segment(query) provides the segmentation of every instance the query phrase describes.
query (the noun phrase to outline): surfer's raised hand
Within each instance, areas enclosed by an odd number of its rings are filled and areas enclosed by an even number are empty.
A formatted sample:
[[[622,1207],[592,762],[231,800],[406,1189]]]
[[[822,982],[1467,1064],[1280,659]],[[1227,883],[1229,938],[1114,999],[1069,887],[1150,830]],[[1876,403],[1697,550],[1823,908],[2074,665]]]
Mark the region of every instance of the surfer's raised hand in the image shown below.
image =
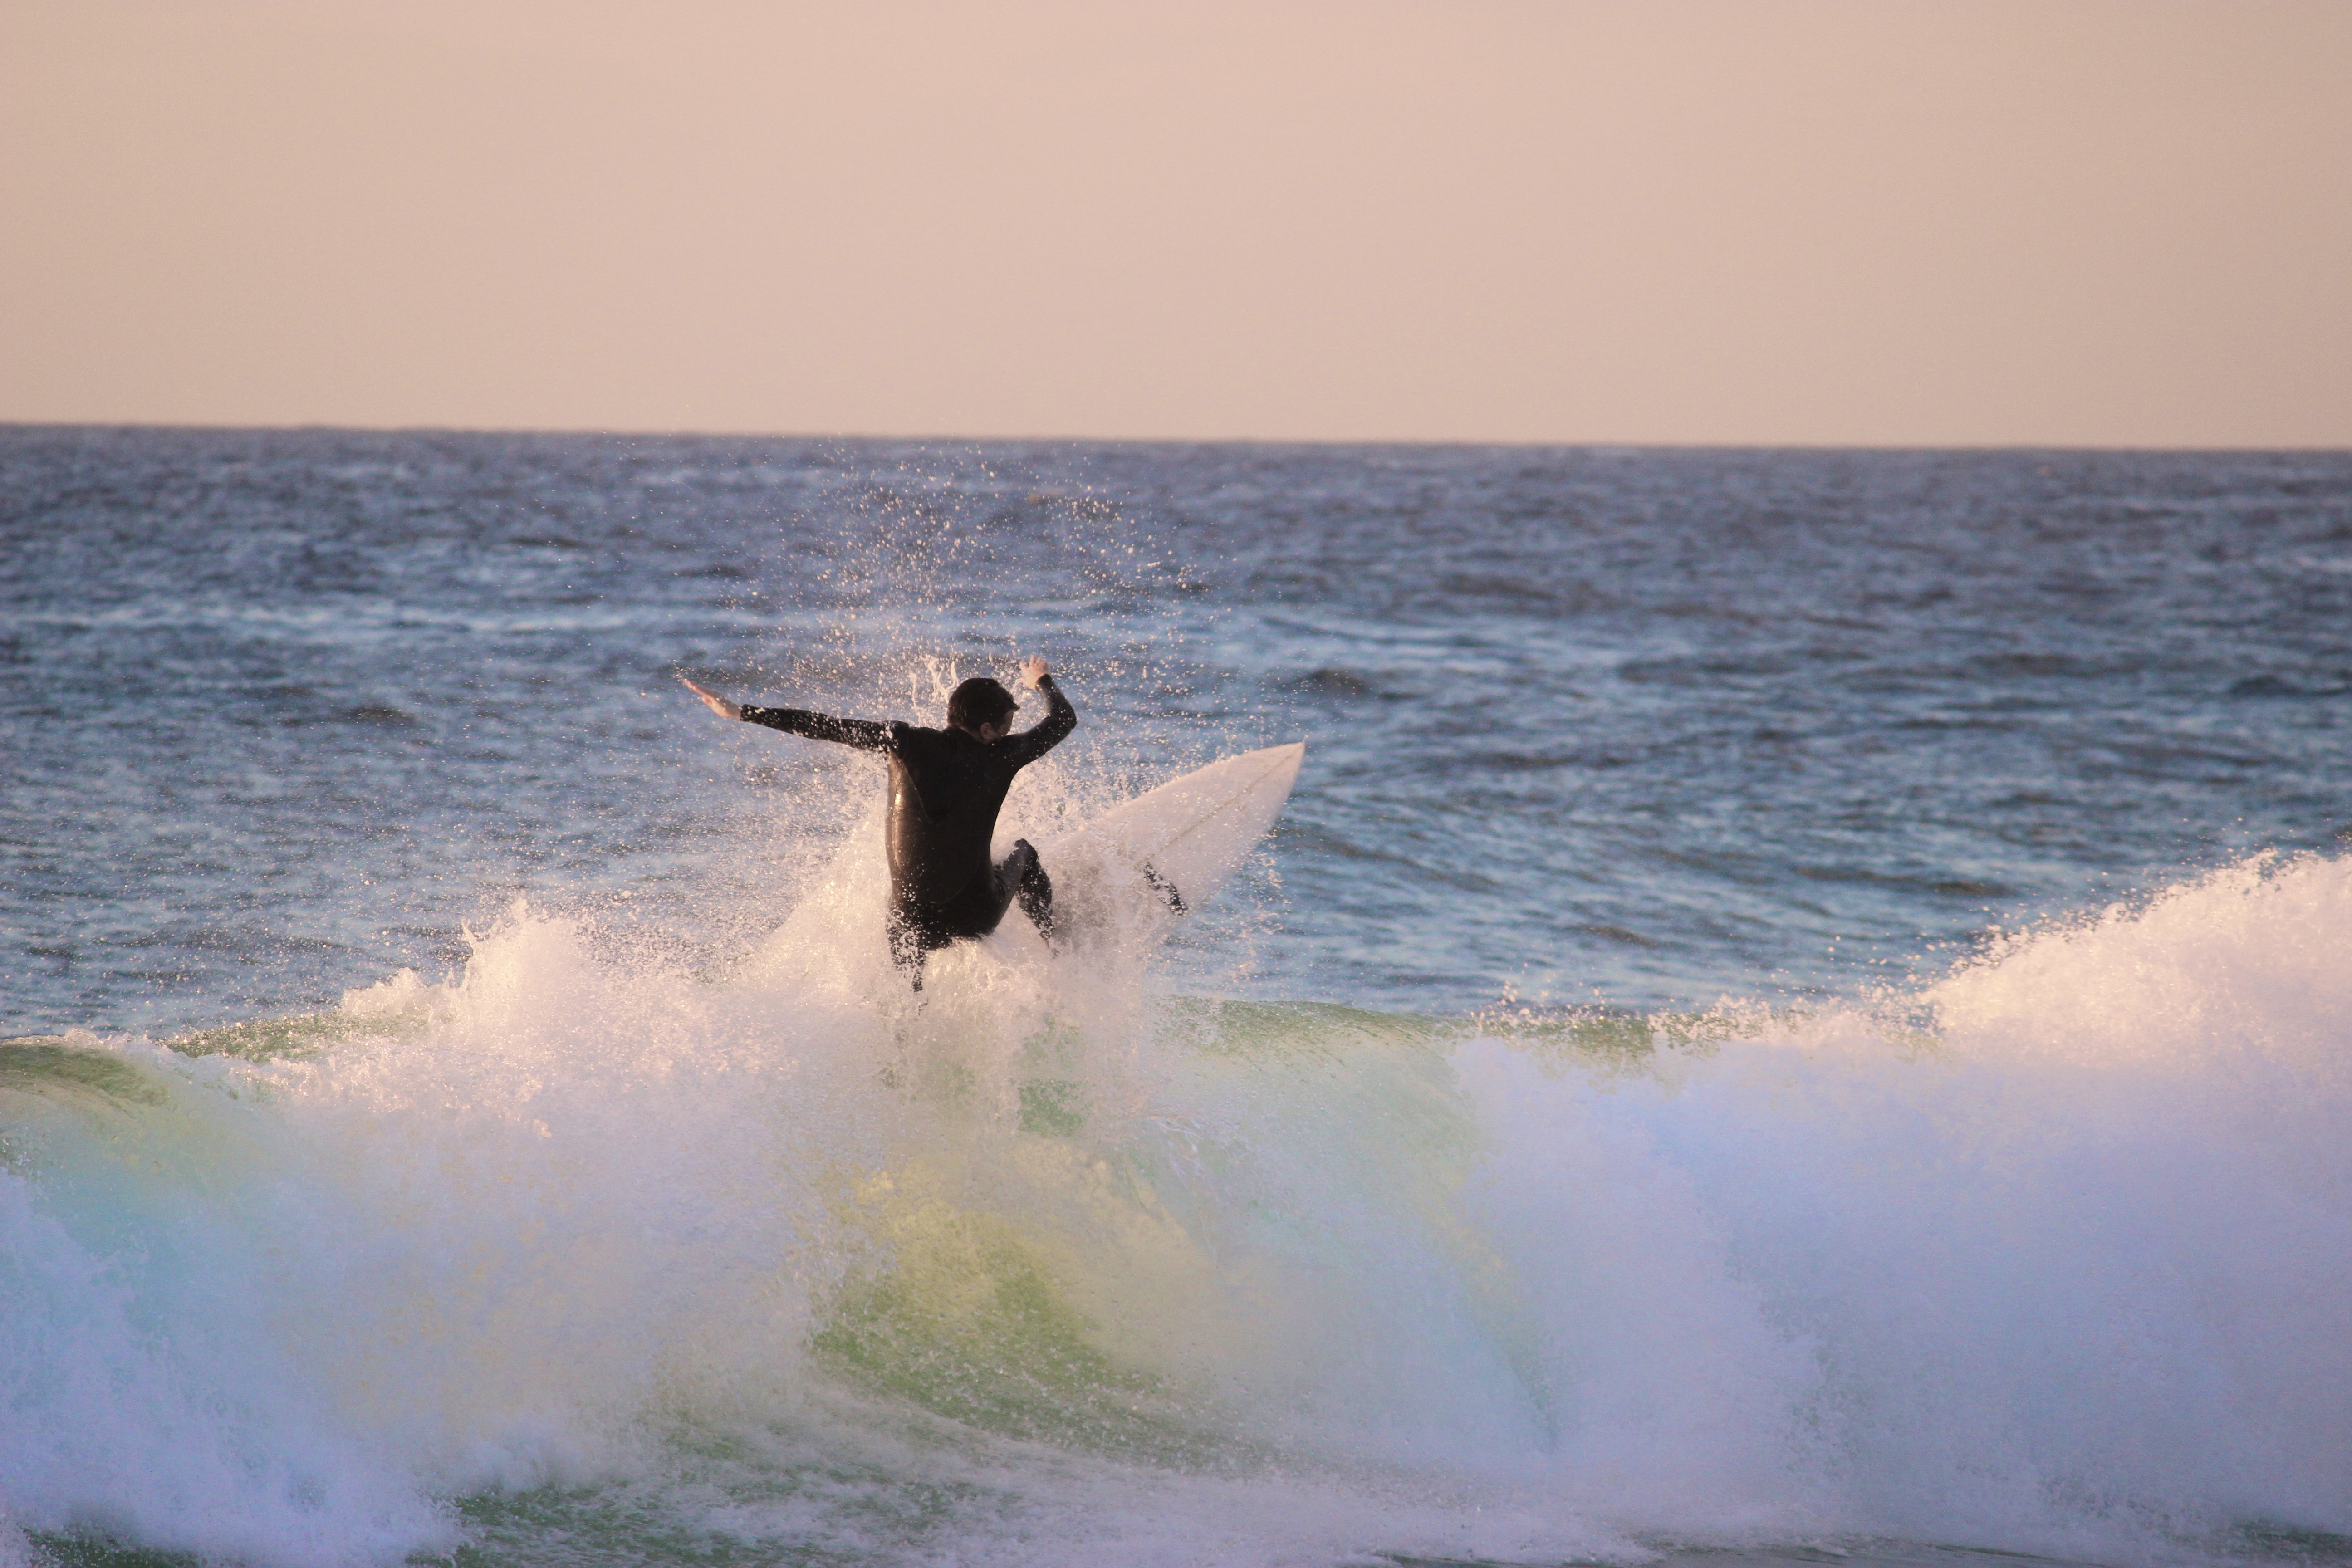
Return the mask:
[[[1025,658],[1018,668],[1018,679],[1024,688],[1034,689],[1049,673],[1046,662],[1040,657],[1033,655]]]
[[[741,720],[742,710],[740,705],[704,688],[681,672],[677,678],[716,714],[723,719],[733,721]]]

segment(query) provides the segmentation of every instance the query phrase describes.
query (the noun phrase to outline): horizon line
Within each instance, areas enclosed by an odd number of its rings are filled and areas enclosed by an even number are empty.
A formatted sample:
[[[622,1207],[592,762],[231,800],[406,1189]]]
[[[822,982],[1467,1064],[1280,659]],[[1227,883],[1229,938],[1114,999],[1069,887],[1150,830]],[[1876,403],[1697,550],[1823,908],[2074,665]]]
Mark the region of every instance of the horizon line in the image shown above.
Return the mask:
[[[866,431],[789,431],[740,428],[634,429],[590,426],[362,425],[320,422],[226,423],[136,420],[43,420],[0,418],[0,431],[79,431],[578,438],[621,440],[747,440],[945,447],[1238,447],[1347,449],[1412,447],[1424,448],[1682,452],[2032,453],[2085,455],[2352,455],[2352,445],[2263,444],[2174,445],[2124,443],[2104,445],[2042,442],[1746,441],[1587,438],[1563,439],[1501,439],[1462,437],[1331,437],[921,434]]]

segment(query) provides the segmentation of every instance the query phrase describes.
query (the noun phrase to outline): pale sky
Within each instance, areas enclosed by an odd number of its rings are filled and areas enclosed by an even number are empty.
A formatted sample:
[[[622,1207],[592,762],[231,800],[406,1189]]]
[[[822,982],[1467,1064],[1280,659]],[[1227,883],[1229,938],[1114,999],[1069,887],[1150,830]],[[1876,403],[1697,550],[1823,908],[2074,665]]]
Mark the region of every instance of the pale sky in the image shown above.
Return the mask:
[[[0,8],[0,420],[1131,437],[1728,443],[2352,446],[2352,0],[1610,0],[1591,4],[759,4],[701,0],[306,0],[306,4],[8,0]]]

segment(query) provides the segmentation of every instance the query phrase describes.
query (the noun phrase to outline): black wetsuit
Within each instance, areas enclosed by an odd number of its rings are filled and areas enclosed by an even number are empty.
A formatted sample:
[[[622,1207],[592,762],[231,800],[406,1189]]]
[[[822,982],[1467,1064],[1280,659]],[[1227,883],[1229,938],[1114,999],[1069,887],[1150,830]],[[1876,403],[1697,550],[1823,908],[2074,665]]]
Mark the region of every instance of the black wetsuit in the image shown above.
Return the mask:
[[[1038,681],[1051,706],[1047,718],[1027,731],[986,742],[960,729],[935,730],[905,724],[839,718],[807,710],[743,706],[741,719],[792,733],[881,752],[890,760],[887,847],[893,889],[888,931],[893,958],[919,973],[924,952],[993,931],[1014,898],[1043,932],[1051,935],[1051,885],[1030,844],[1022,839],[1001,867],[989,858],[997,816],[1015,773],[1068,735],[1077,723],[1076,711],[1049,676]]]

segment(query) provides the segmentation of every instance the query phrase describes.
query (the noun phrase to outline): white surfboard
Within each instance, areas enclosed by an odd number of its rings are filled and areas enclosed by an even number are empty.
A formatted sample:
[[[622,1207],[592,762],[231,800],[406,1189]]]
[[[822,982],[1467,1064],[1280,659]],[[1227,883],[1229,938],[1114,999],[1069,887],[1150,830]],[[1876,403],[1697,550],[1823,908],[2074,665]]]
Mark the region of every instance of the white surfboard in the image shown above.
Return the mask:
[[[1290,743],[1229,757],[1169,782],[1039,846],[1041,860],[1055,884],[1057,925],[1081,944],[1110,936],[1152,939],[1164,934],[1171,922],[1198,909],[1220,890],[1274,823],[1289,795],[1303,760],[1304,743]]]

